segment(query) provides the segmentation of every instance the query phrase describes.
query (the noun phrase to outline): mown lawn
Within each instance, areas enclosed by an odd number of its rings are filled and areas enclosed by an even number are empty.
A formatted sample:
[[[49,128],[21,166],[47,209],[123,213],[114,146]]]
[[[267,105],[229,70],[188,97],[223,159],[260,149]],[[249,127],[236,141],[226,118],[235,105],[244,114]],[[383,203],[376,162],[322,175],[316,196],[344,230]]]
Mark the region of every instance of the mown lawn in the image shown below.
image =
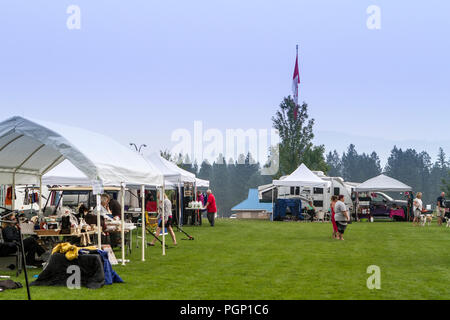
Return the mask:
[[[147,261],[140,262],[140,249],[134,248],[129,265],[113,267],[126,282],[93,290],[87,289],[71,290],[64,287],[31,287],[32,299],[147,299],[151,300],[246,299],[252,300],[285,299],[450,299],[450,255],[448,249],[450,237],[450,229],[434,225],[430,227],[414,227],[408,223],[381,222],[373,223],[354,223],[349,226],[345,241],[331,240],[331,224],[311,223],[225,220],[218,221],[214,229],[204,224],[200,227],[185,227],[186,231],[195,237],[195,241],[184,241],[185,236],[177,232],[179,245],[174,248],[168,236],[169,249],[166,256],[161,256],[161,246],[147,248]],[[370,264],[381,267],[381,290],[368,290],[366,283],[368,277],[367,268]],[[0,292],[0,299],[26,299],[26,289]],[[24,277],[11,278],[24,284]],[[30,269],[30,277],[40,270]]]

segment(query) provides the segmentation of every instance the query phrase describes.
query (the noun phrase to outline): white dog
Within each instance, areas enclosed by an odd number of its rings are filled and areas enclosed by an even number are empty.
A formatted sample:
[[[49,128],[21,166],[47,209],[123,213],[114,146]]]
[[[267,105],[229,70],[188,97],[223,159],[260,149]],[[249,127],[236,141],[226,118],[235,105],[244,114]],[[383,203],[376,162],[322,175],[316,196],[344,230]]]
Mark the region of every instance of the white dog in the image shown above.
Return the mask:
[[[432,221],[432,215],[430,214],[421,214],[420,217],[420,222],[422,226],[425,226],[428,222],[428,226],[430,226]]]
[[[450,228],[450,219],[446,217],[445,218],[447,221],[447,225],[445,226]]]

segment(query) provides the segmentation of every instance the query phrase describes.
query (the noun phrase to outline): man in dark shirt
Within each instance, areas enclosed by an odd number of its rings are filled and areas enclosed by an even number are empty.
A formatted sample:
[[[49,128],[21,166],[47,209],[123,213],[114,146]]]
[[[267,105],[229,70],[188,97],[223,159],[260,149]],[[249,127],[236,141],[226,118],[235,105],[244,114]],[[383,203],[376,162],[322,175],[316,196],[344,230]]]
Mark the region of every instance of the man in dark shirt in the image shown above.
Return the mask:
[[[121,207],[120,203],[116,200],[114,198],[110,197],[109,203],[108,205],[112,215],[113,215],[113,217],[119,216],[120,218],[121,214]]]
[[[39,260],[36,260],[35,255],[41,256],[46,250],[40,246],[37,242],[35,238],[29,237],[25,239],[24,238],[23,242],[26,259],[26,265],[42,266],[43,261]],[[11,224],[3,228],[2,233],[5,243],[15,243],[18,247],[20,244],[20,234],[18,229],[16,225]],[[9,219],[14,222],[16,221],[16,218],[13,216]]]
[[[110,195],[109,196],[109,201],[107,206],[108,206],[110,212],[113,217],[121,217],[121,204]],[[119,245],[121,241],[121,234],[117,232],[111,232],[110,235],[110,243],[113,248]]]
[[[443,192],[442,192],[440,197],[437,198],[437,211],[438,221],[438,225],[441,226],[444,220],[445,215],[446,205],[445,193]]]

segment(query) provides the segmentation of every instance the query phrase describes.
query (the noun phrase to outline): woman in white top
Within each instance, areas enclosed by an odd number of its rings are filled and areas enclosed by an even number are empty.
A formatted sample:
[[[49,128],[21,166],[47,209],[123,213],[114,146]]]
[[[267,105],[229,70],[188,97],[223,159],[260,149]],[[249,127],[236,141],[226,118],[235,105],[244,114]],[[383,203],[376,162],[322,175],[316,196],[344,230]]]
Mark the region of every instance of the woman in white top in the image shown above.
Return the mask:
[[[177,245],[176,237],[173,230],[172,225],[173,225],[172,210],[172,204],[170,200],[168,198],[166,194],[164,194],[164,201],[159,204],[159,208],[158,219],[161,219],[157,228],[156,232],[156,236],[157,238],[160,234],[162,230],[162,219],[164,218],[164,224],[172,238],[174,245]],[[154,246],[155,244],[156,239],[155,238],[147,245]],[[160,194],[158,190],[157,197],[159,200],[160,198]],[[164,217],[163,216],[163,211],[164,211],[164,215]],[[164,205],[164,210],[163,207]]]
[[[419,225],[420,221],[420,216],[422,213],[423,209],[422,194],[420,191],[419,193],[417,193],[416,197],[413,201],[413,212],[414,216],[413,225]]]

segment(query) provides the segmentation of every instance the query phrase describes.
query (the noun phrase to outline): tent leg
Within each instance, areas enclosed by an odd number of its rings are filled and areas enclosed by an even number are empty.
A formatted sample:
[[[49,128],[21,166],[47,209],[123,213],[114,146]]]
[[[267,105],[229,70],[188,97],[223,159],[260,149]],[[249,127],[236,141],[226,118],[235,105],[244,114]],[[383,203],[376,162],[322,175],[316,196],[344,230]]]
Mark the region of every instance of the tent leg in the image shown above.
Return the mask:
[[[42,213],[42,174],[39,178],[39,200],[38,198],[39,202],[39,215],[43,214]]]
[[[98,231],[97,236],[97,245],[99,250],[103,249],[102,248],[101,237],[102,233],[101,226],[101,218],[100,214],[101,214],[100,208],[101,204],[101,195],[97,193],[96,198],[97,217],[97,227]]]
[[[121,190],[121,251],[122,261],[122,265],[125,265],[125,232],[124,228],[125,224],[124,219],[125,214],[124,210],[125,194],[125,188],[123,184],[122,183]]]
[[[162,195],[161,193],[162,199],[162,204],[161,202],[162,208],[162,254],[164,257],[165,253],[165,203],[164,205],[165,199],[165,184],[163,180],[162,191]]]
[[[180,229],[182,225],[181,219],[182,219],[181,196],[181,182],[179,182],[178,187],[178,213],[179,211],[178,218],[178,225]]]
[[[145,233],[146,227],[145,229],[146,224],[145,219],[145,187],[143,184],[141,187],[141,197],[142,215],[142,219],[141,217],[142,225],[142,236],[141,234],[142,242],[141,246],[142,248],[142,261],[145,261]]]

